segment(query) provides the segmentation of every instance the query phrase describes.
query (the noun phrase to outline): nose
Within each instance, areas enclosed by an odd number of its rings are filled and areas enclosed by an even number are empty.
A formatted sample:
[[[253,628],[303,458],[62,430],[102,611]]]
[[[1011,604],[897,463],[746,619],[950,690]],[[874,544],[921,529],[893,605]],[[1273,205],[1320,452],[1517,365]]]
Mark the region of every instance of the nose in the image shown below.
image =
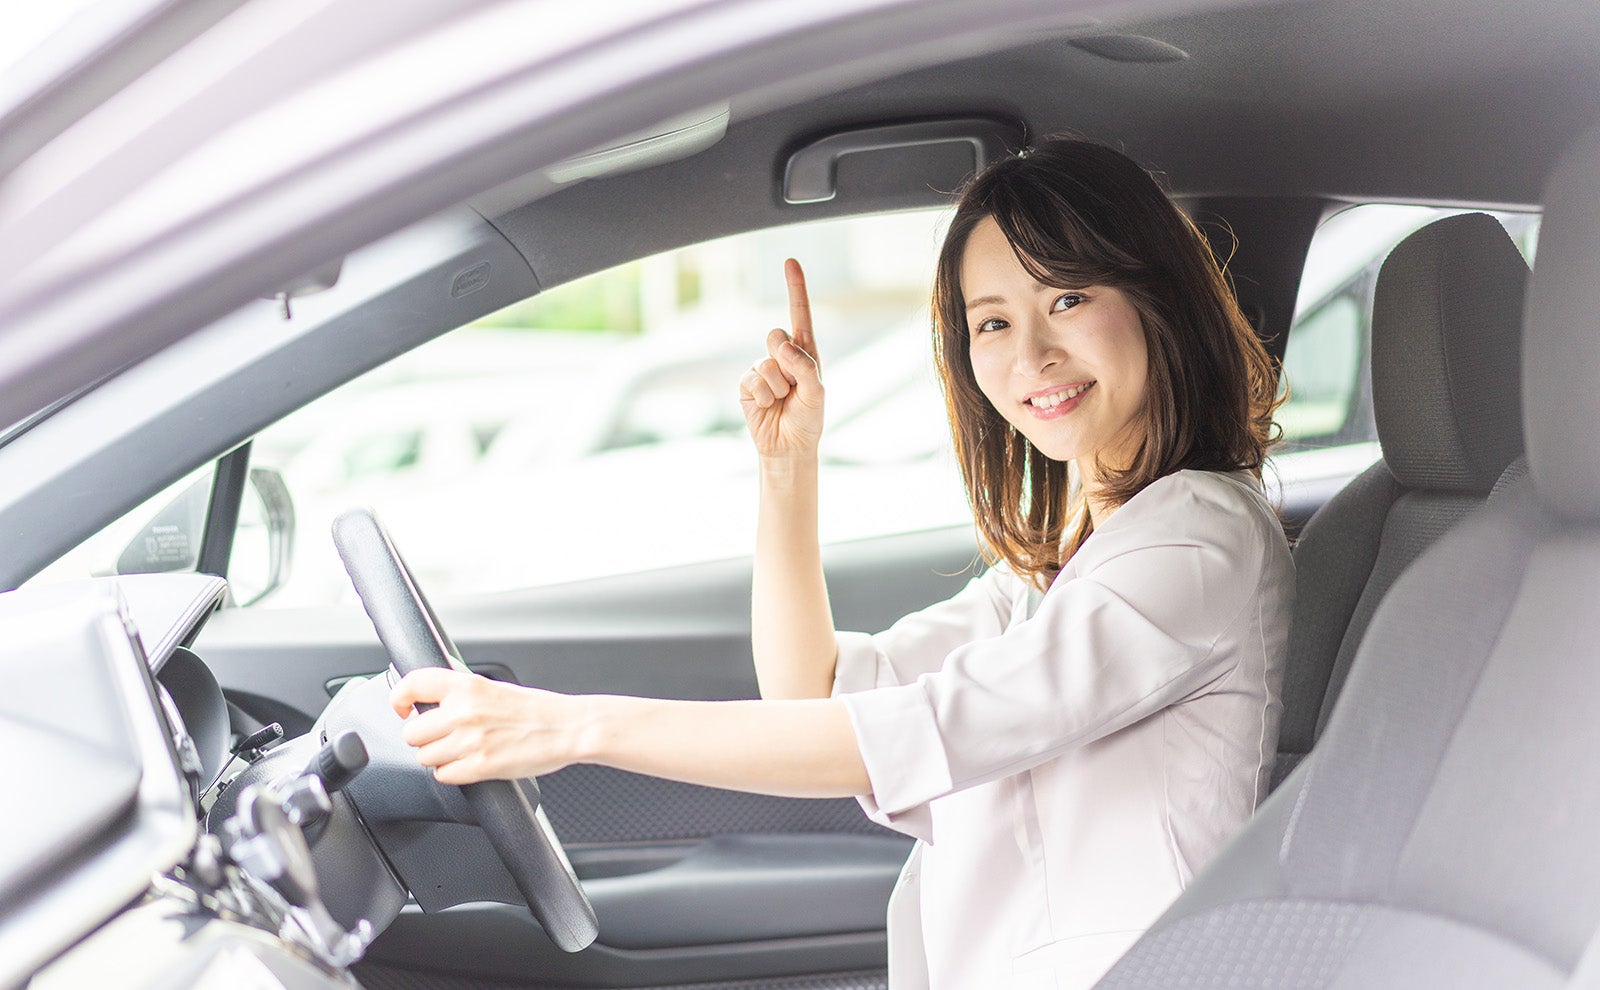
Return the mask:
[[[1066,357],[1065,351],[1046,321],[1034,318],[1019,327],[1013,338],[1016,342],[1016,351],[1014,355],[1014,368],[1019,375],[1030,378],[1038,378]]]

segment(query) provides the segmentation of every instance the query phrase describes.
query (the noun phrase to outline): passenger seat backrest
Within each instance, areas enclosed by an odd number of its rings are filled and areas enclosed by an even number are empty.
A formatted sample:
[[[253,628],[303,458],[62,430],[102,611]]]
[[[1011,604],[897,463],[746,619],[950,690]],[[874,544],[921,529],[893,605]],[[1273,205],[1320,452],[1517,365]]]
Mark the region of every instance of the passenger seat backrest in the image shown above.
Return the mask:
[[[1401,572],[1428,546],[1486,499],[1523,444],[1520,390],[1520,324],[1529,268],[1497,220],[1477,213],[1442,218],[1414,233],[1395,248],[1380,270],[1374,304],[1371,357],[1374,409],[1383,458],[1349,484],[1313,517],[1296,544],[1297,599],[1288,642],[1282,693],[1284,708],[1272,785],[1276,786],[1311,748],[1323,730],[1375,609]]]
[[[1516,988],[1550,990],[1566,986],[1600,926],[1600,762],[1591,758],[1600,748],[1600,610],[1594,605],[1600,574],[1600,402],[1600,200],[1600,128],[1585,133],[1557,166],[1546,189],[1540,255],[1527,310],[1523,368],[1529,473],[1448,533],[1408,568],[1375,612],[1344,692],[1315,751],[1104,979],[1101,987],[1224,986]]]

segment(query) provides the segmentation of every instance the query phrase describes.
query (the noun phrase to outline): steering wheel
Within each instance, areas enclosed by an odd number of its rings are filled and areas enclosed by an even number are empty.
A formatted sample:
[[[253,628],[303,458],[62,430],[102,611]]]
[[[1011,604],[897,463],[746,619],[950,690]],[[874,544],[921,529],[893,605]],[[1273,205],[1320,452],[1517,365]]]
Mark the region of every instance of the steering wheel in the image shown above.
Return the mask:
[[[541,798],[537,781],[530,778],[515,781],[491,780],[460,787],[486,835],[538,921],[556,946],[573,953],[591,944],[598,935],[598,923],[592,907],[540,804]],[[333,524],[334,542],[373,626],[399,674],[426,667],[467,668],[387,533],[370,509],[352,509],[340,515]]]

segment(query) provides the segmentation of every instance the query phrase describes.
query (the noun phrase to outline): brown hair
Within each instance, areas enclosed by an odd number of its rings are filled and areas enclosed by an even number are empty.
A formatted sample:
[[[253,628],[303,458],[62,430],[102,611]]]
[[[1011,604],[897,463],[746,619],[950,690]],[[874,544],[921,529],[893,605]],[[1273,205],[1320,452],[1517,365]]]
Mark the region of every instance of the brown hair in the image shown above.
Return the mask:
[[[935,352],[962,474],[989,563],[1003,560],[1018,574],[1040,586],[1047,584],[1093,531],[1086,505],[1069,494],[1067,464],[1047,457],[1009,424],[980,391],[970,363],[969,334],[960,274],[965,247],[975,226],[992,217],[1029,273],[1042,283],[1062,288],[1113,287],[1123,291],[1140,315],[1148,356],[1141,439],[1129,466],[1102,466],[1100,502],[1118,507],[1159,478],[1182,469],[1260,472],[1275,427],[1277,369],[1244,316],[1205,238],[1141,166],[1113,149],[1074,138],[1057,137],[987,167],[965,185],[938,260],[934,292]],[[1069,540],[1066,529],[1076,517],[1079,523]]]

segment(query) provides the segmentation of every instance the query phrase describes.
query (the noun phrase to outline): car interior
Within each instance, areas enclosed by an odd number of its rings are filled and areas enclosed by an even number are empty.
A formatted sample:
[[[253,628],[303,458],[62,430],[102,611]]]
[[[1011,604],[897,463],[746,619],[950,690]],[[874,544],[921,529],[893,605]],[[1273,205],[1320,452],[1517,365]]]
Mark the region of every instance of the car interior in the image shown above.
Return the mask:
[[[344,557],[360,599],[271,608],[271,580],[293,570],[294,491],[252,454],[252,439],[339,386],[495,312],[663,252],[791,225],[946,206],[972,169],[1044,135],[1071,132],[1118,147],[1154,171],[1208,238],[1268,352],[1286,362],[1305,316],[1302,278],[1319,228],[1360,204],[1428,205],[1449,214],[1382,246],[1336,442],[1378,441],[1382,452],[1313,474],[1270,473],[1297,565],[1297,596],[1283,676],[1279,757],[1256,817],[1099,985],[1113,987],[1569,986],[1600,982],[1600,809],[1584,765],[1597,740],[1592,607],[1600,452],[1591,445],[1600,269],[1600,22],[1590,4],[1328,0],[1237,5],[1129,4],[1070,18],[999,3],[993,26],[765,82],[749,65],[709,103],[706,83],[659,88],[660,121],[529,172],[499,160],[455,177],[454,205],[374,227],[345,248],[308,239],[293,280],[246,278],[186,335],[58,397],[0,434],[0,588],[0,616],[34,632],[0,655],[8,673],[58,664],[74,695],[32,678],[0,707],[0,743],[49,749],[104,800],[62,802],[0,856],[0,986],[82,986],[87,958],[115,958],[151,872],[167,877],[146,906],[204,878],[188,827],[234,850],[247,825],[263,835],[306,767],[361,766],[327,774],[326,805],[302,831],[315,882],[297,879],[291,956],[375,990],[645,987],[830,990],[886,987],[884,909],[911,842],[868,821],[855,803],[751,796],[580,764],[508,789],[491,809],[421,773],[384,701],[400,635],[488,676],[553,690],[711,700],[753,697],[748,554],[483,593],[437,595],[404,564],[404,531],[364,530]],[[823,549],[836,626],[873,632],[960,589],[979,565],[970,525],[840,541]],[[77,584],[35,578],[123,516],[143,523],[136,553]],[[243,593],[241,507],[253,497],[268,522],[272,574],[257,606]],[[491,518],[502,537],[562,526],[557,502],[512,489]],[[97,712],[143,703],[165,715],[100,718],[88,749],[40,731],[43,710],[67,724],[90,698]],[[115,748],[178,764],[184,786],[165,789],[93,754]],[[630,480],[641,500],[706,482],[688,473]],[[170,953],[138,965],[171,986],[187,960]],[[1537,220],[1537,253],[1530,256],[1506,215]],[[58,622],[79,593],[91,599],[77,635]],[[643,546],[656,537],[625,515],[608,523]],[[23,784],[44,796],[57,774],[41,770]],[[353,732],[364,744],[358,762],[337,745]],[[157,533],[187,533],[174,557]],[[143,858],[105,854],[137,840]]]
[[[1554,787],[1547,757],[1593,731],[1588,705],[1559,698],[1594,676],[1580,601],[1592,563],[1584,547],[1593,516],[1584,468],[1573,469],[1571,428],[1583,403],[1564,378],[1594,287],[1561,279],[1593,265],[1597,231],[1592,196],[1600,131],[1581,137],[1547,186],[1540,266],[1527,307],[1523,359],[1530,386],[1525,404],[1529,474],[1509,480],[1502,493],[1442,536],[1395,584],[1369,624],[1352,671],[1317,748],[1225,853],[1102,984],[1150,986],[1162,970],[1196,980],[1220,971],[1331,985],[1393,984],[1397,973],[1414,966],[1440,984],[1542,986],[1587,985],[1593,978],[1594,914],[1583,825],[1589,812],[1583,788]]]
[[[1289,774],[1322,734],[1374,612],[1401,572],[1445,532],[1524,472],[1521,391],[1515,375],[1521,364],[1521,320],[1529,269],[1501,226],[1481,213],[1441,219],[1407,238],[1387,257],[1377,284],[1371,364],[1374,406],[1383,456],[1320,508],[1294,544],[1295,573],[1303,591],[1297,598],[1284,671],[1283,704],[1274,787]]]

